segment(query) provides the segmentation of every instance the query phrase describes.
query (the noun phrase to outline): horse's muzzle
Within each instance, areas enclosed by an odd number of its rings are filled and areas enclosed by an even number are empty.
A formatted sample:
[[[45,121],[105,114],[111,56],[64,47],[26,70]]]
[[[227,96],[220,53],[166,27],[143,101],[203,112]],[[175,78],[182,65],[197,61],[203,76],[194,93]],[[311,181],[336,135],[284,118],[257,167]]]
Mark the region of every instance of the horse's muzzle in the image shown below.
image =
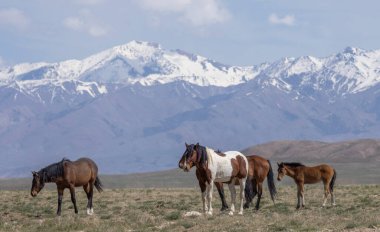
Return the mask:
[[[36,197],[37,195],[37,191],[31,191],[31,195],[32,197]]]

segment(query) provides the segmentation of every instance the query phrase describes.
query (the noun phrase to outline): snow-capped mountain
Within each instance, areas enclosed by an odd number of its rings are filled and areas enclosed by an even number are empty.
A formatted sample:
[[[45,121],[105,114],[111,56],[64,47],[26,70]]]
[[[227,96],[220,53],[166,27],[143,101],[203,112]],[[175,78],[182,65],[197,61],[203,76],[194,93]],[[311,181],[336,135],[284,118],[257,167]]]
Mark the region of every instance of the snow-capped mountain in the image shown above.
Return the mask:
[[[347,94],[360,92],[378,84],[380,80],[380,50],[372,51],[366,51],[356,48],[348,47],[341,53],[335,54],[325,58],[318,58],[309,56],[297,58],[284,58],[268,66],[262,73],[267,76],[266,83],[271,84],[287,91],[294,90],[298,92],[304,93],[304,90],[315,91],[327,91],[333,94],[343,95]]]
[[[364,91],[380,82],[380,50],[374,51],[367,51],[356,48],[348,47],[341,53],[336,54],[323,58],[308,56],[296,58],[284,58],[272,63],[266,63],[255,66],[244,67],[224,65],[204,57],[192,54],[179,50],[172,51],[163,49],[159,44],[145,42],[133,41],[124,45],[114,47],[81,60],[69,60],[57,63],[25,63],[6,68],[0,69],[0,86],[9,86],[23,91],[30,94],[42,85],[50,85],[64,89],[63,84],[67,82],[76,83],[78,93],[87,93],[95,97],[95,93],[103,94],[107,92],[106,84],[116,84],[129,85],[139,83],[146,86],[150,85],[163,84],[178,81],[183,81],[200,86],[215,86],[226,87],[245,83],[257,77],[263,77],[258,80],[261,85],[266,86],[271,85],[286,91],[294,91],[302,95],[311,91],[327,91],[334,95],[337,94],[342,95]]]
[[[115,47],[91,56],[82,60],[69,60],[57,63],[48,64],[50,63],[20,64],[15,66],[0,70],[0,85],[7,85],[14,84],[18,87],[29,90],[41,85],[50,84],[57,86],[67,81],[77,81],[78,85],[83,85],[90,86],[82,83],[86,82],[91,83],[95,82],[101,84],[133,84],[138,83],[145,85],[163,84],[181,80],[201,86],[206,86],[211,85],[224,87],[239,84],[251,79],[259,72],[253,67],[247,67],[227,66],[201,56],[195,55],[179,50],[171,51],[162,49],[160,45],[146,42],[133,41],[127,44]],[[99,92],[105,92],[98,88]],[[89,89],[84,86],[82,89]]]
[[[0,69],[0,176],[25,175],[30,171],[60,159],[64,156],[73,159],[80,156],[90,156],[97,160],[103,173],[123,173],[176,167],[177,160],[183,151],[184,142],[197,142],[224,150],[241,149],[258,143],[281,139],[303,139],[336,140],[348,138],[380,137],[380,50],[369,51],[348,47],[343,52],[322,58],[308,56],[296,58],[284,58],[272,63],[244,67],[224,65],[210,59],[178,50],[165,50],[159,45],[146,42],[133,41],[127,44],[115,47],[81,60],[70,60],[57,63],[27,63]]]

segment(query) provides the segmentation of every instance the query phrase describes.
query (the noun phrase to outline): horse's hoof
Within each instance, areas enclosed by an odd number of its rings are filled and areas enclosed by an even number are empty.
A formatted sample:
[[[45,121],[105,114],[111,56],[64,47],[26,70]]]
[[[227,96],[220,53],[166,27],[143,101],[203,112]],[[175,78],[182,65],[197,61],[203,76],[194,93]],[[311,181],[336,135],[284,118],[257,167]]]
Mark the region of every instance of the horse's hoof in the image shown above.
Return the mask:
[[[233,216],[234,213],[231,211],[229,213],[230,216]]]
[[[249,204],[244,204],[243,207],[244,209],[248,209],[249,208]]]
[[[241,211],[237,214],[239,215],[243,215],[243,212]]]
[[[87,211],[87,215],[93,215],[93,209],[89,209],[88,207]]]
[[[213,213],[209,211],[205,214],[208,216],[212,216]]]
[[[336,203],[333,203],[332,206],[336,206]]]

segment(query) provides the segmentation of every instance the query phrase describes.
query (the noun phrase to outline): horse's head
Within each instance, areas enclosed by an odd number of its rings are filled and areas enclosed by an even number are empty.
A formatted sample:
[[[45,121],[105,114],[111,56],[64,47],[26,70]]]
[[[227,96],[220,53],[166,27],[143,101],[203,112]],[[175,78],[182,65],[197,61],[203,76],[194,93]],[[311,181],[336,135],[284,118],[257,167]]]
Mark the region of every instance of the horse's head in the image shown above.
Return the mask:
[[[282,163],[277,163],[278,167],[278,173],[277,180],[279,181],[283,180],[282,179],[286,174],[286,168],[284,164],[285,163],[280,162]]]
[[[36,197],[38,193],[42,190],[45,184],[44,178],[42,173],[37,172],[33,171],[32,174],[33,174],[33,178],[31,192],[31,196]]]
[[[180,168],[187,172],[194,166],[196,165],[197,159],[197,146],[199,146],[199,143],[195,144],[187,145],[189,144],[185,143],[186,149],[179,162],[179,168]]]

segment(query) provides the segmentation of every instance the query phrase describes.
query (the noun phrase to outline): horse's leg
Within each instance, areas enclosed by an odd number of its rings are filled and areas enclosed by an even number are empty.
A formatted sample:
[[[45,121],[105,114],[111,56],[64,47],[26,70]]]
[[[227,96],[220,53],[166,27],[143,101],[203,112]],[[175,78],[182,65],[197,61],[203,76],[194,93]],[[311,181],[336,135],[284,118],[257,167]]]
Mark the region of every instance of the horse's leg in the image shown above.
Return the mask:
[[[208,208],[207,214],[211,216],[213,212],[212,205],[212,199],[213,187],[214,185],[213,180],[211,180],[207,187],[208,191],[207,192]]]
[[[71,199],[74,206],[75,213],[78,214],[78,211],[76,203],[75,190],[75,189],[74,185],[70,185],[70,189]]]
[[[240,210],[238,214],[241,215],[243,215],[244,201],[244,192],[246,180],[246,178],[242,178],[244,179],[240,179]]]
[[[329,192],[329,182],[325,181],[323,182],[324,184],[324,199],[322,207],[325,207],[326,205],[327,200]]]
[[[301,184],[299,183],[297,183],[297,207],[295,208],[299,209],[301,205]]]
[[[302,201],[302,207],[305,207],[305,202],[304,189],[304,185],[302,182],[301,188],[300,195],[301,193]]]
[[[207,208],[206,201],[207,187],[207,183],[205,182],[200,181],[202,180],[197,180],[199,181],[199,185],[201,190],[201,195],[202,201],[203,211],[206,215],[206,213],[208,209]]]
[[[215,182],[215,185],[218,191],[222,204],[221,212],[222,211],[223,211],[227,209],[228,209],[228,205],[227,205],[224,192],[223,183],[219,182]]]
[[[89,191],[90,199],[89,197],[90,201],[89,200],[90,205],[89,205],[90,207],[90,215],[93,215],[94,211],[93,210],[93,197],[94,187],[94,183],[89,183],[89,189],[90,187]]]
[[[245,196],[246,203],[244,204],[244,208],[249,208],[252,201],[256,195],[257,193],[257,183],[255,178],[249,178],[248,176],[248,185],[246,185],[247,191],[246,195]]]
[[[335,197],[333,191],[330,190],[331,198],[331,205],[334,206],[336,205],[335,201]]]
[[[232,179],[230,183],[228,185],[230,190],[231,196],[231,208],[229,214],[229,215],[233,215],[233,214],[235,211],[236,194],[235,183],[235,179]]]
[[[57,186],[58,198],[58,204],[57,215],[60,216],[61,214],[61,208],[63,196],[64,190],[64,188]]]
[[[87,215],[91,215],[91,201],[90,197],[91,199],[90,192],[90,183],[87,183],[89,184],[83,185],[84,192],[85,190],[88,199],[87,208]]]
[[[262,196],[262,188],[263,190],[262,181],[260,184],[258,181],[258,188],[257,186],[258,192],[258,196],[255,208],[257,210],[259,210],[260,201]]]

